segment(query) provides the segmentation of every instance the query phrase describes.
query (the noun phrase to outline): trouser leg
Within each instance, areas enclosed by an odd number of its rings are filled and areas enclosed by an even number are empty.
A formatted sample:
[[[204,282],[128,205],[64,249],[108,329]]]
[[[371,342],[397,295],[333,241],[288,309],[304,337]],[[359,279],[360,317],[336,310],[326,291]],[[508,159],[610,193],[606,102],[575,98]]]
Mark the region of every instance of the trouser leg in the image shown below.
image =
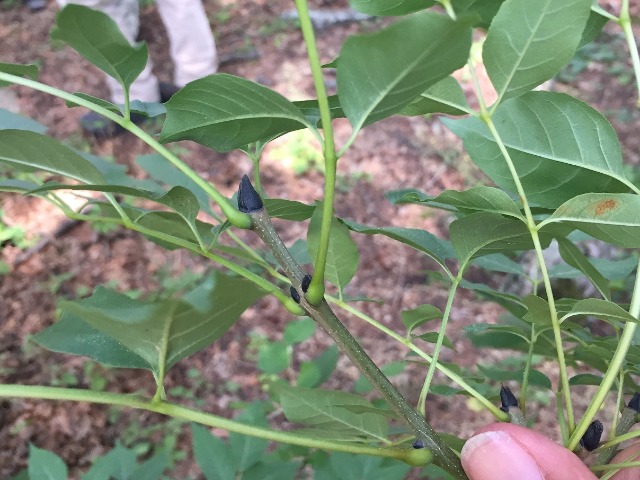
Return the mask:
[[[170,42],[170,53],[175,66],[174,81],[177,86],[181,87],[196,79],[217,72],[218,60],[215,43],[206,13],[201,0],[156,0],[157,6],[166,28]]]

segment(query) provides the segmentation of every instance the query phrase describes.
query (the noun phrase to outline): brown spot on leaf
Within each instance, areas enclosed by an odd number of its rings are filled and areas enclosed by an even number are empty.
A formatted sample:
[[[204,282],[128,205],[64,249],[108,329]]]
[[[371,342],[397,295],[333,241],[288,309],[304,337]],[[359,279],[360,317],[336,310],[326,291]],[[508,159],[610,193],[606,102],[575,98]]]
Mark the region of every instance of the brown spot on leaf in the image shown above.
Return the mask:
[[[617,206],[618,202],[613,199],[609,199],[598,202],[595,207],[595,215],[598,216],[602,215],[613,209]]]

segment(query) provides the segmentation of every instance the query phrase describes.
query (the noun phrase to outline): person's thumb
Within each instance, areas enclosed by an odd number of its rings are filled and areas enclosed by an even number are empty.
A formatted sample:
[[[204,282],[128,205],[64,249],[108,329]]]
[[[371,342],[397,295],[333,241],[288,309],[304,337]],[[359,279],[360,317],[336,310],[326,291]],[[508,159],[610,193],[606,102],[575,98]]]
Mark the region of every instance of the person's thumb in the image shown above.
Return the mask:
[[[510,480],[516,478],[520,480],[596,480],[595,476],[573,453],[540,434],[523,427],[503,423],[487,426],[467,441],[462,450],[461,457],[463,468],[471,480]]]

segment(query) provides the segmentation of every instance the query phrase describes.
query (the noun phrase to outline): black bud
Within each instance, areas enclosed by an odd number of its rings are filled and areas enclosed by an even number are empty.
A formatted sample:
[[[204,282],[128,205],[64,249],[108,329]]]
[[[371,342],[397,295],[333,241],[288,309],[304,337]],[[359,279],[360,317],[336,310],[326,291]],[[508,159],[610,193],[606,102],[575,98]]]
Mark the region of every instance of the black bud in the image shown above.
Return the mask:
[[[636,392],[631,399],[628,404],[627,407],[632,409],[639,413],[640,413],[640,393]]]
[[[303,277],[303,279],[301,283],[301,287],[302,291],[306,293],[310,285],[312,279],[311,275],[307,274]]]
[[[515,396],[508,387],[502,386],[500,392],[501,405],[500,409],[504,412],[508,412],[509,407],[518,407],[518,402]]]
[[[589,426],[580,441],[580,445],[588,451],[592,451],[596,449],[600,442],[601,436],[603,432],[603,424],[598,420],[594,420]]]
[[[251,183],[248,176],[244,175],[241,180],[237,196],[238,208],[242,213],[252,213],[261,210],[263,207],[262,199]]]
[[[424,442],[421,440],[416,440],[412,445],[413,448],[416,449],[421,449],[425,447]]]
[[[296,289],[292,286],[290,288],[290,292],[291,296],[295,302],[299,304],[301,299],[299,294]]]

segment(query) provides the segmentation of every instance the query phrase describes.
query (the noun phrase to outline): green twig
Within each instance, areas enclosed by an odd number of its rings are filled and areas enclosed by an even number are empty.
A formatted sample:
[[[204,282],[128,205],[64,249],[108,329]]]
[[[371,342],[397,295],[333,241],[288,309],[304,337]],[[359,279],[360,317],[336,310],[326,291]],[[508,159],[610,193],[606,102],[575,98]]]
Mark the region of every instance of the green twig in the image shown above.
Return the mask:
[[[633,33],[629,11],[629,0],[623,0],[622,3],[620,18],[616,20],[624,32],[624,35],[628,45],[636,81],[636,85],[638,96],[636,103],[636,107],[640,108],[640,57],[639,57],[637,44]]]
[[[62,388],[42,386],[0,385],[0,397],[7,398],[19,398],[76,401],[110,405],[145,410],[204,425],[258,438],[305,447],[398,459],[412,465],[424,465],[429,463],[429,454],[425,450],[417,455],[415,449],[403,448],[382,448],[350,443],[341,443],[328,440],[316,439],[311,436],[297,434],[293,432],[276,431],[269,428],[250,425],[238,422],[161,400],[157,401],[151,401],[141,396],[137,395],[102,392],[72,388]]]
[[[325,272],[333,214],[337,162],[329,104],[323,77],[321,64],[306,0],[295,0],[301,28],[307,50],[315,88],[317,96],[324,138],[323,149],[325,164],[325,175],[324,202],[318,251],[314,265],[314,273],[312,281],[306,293],[307,300],[313,305],[319,305],[324,296],[325,288],[324,284]]]
[[[438,361],[441,349],[446,333],[446,329],[450,315],[453,302],[458,287],[461,280],[464,269],[465,268],[461,267],[457,277],[454,279],[449,291],[448,297],[434,350],[433,355],[433,360],[430,362],[428,370],[420,395],[418,402],[418,411],[424,416],[426,416],[426,399],[428,394]]]

